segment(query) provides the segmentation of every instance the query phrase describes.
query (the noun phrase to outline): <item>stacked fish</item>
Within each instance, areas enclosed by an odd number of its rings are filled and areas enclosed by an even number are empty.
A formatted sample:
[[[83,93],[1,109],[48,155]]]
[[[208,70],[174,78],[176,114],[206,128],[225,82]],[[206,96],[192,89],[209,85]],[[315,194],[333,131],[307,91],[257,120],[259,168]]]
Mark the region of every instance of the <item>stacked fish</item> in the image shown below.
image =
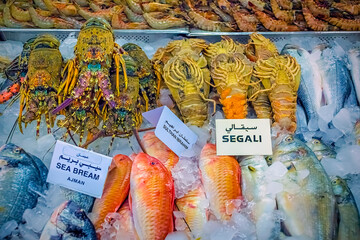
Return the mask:
[[[189,26],[209,31],[243,31],[247,32],[262,31],[303,31],[307,30],[324,31],[342,30],[351,31],[358,31],[360,27],[359,15],[360,11],[360,4],[356,1],[346,0],[341,2],[308,0],[304,1],[276,0],[195,0],[174,0],[150,1],[128,0],[66,0],[62,1],[44,0],[25,1],[21,0],[11,0],[0,5],[2,11],[0,25],[12,28],[29,28],[33,27],[44,28],[80,28],[82,21],[87,20],[92,17],[98,17],[103,18],[112,23],[112,27],[118,29],[145,29],[149,28],[160,29]]]

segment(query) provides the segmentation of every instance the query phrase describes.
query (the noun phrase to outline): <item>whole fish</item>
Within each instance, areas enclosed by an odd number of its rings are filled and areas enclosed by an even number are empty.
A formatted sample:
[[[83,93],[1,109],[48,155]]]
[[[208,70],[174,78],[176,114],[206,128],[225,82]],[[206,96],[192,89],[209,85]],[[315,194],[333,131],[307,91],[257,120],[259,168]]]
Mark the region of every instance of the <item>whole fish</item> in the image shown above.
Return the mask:
[[[13,220],[20,222],[26,208],[33,208],[36,206],[38,195],[36,191],[42,192],[45,187],[47,173],[48,171],[46,167],[40,159],[27,153],[21,148],[13,144],[9,143],[4,145],[0,148],[0,227],[8,221]]]
[[[66,201],[59,206],[53,213],[50,219],[45,226],[40,238],[40,240],[66,239],[79,240],[97,240],[95,229],[89,218],[86,215],[85,211],[72,201]]]
[[[249,202],[256,203],[252,209],[252,217],[256,225],[257,232],[257,236],[259,240],[263,240],[278,239],[280,232],[277,231],[280,223],[276,223],[273,218],[274,210],[276,209],[276,205],[275,196],[267,194],[267,186],[268,182],[266,178],[265,173],[268,168],[268,164],[263,156],[250,156],[245,158],[240,162],[241,170],[241,180],[242,192],[245,199]],[[269,220],[266,225],[260,223],[265,219]],[[273,224],[269,223],[273,222]]]
[[[303,106],[307,116],[308,122],[313,121],[317,123],[318,115],[318,111],[321,106],[322,94],[322,78],[319,70],[317,64],[315,64],[313,58],[310,53],[306,50],[295,45],[286,44],[282,50],[280,54],[287,54],[295,58],[301,66],[301,78],[300,85],[298,91],[298,97]]]
[[[230,203],[231,200],[241,198],[240,177],[241,171],[238,163],[234,157],[228,156],[216,156],[216,145],[208,143],[202,149],[199,162],[199,166],[201,173],[201,177],[205,192],[210,204],[210,209],[217,219],[222,220],[229,220],[231,216],[226,210],[226,205]]]
[[[338,205],[339,213],[339,223],[338,240],[352,240],[359,239],[360,233],[360,220],[359,213],[354,197],[351,192],[344,179],[337,176],[332,178],[332,183],[333,189],[336,199]]]
[[[114,166],[109,172],[105,182],[103,194],[101,198],[95,200],[91,215],[91,219],[94,225],[95,229],[100,229],[101,225],[104,221],[107,214],[112,212],[116,212],[124,201],[128,195],[129,190],[130,186],[130,177],[132,162],[126,155],[118,154],[113,159]]]
[[[273,157],[273,162],[281,161],[289,169],[286,174],[282,177],[281,182],[283,185],[283,191],[277,194],[276,198],[278,209],[282,211],[285,215],[284,224],[286,230],[292,237],[306,237],[312,239],[334,239],[336,231],[336,203],[330,180],[313,152],[307,147],[305,143],[291,135],[286,135],[275,147]]]
[[[314,48],[313,52],[320,52],[319,57],[316,61],[317,65],[318,64],[323,81],[323,93],[325,101],[325,105],[332,105],[334,108],[334,114],[336,115],[343,107],[347,98],[348,98],[351,92],[351,77],[348,69],[343,59],[339,58],[334,50],[334,49],[321,45]]]
[[[130,184],[130,192],[129,201],[133,216],[134,223],[137,235],[140,240],[164,240],[168,233],[173,231],[174,190],[174,184],[171,174],[163,164],[159,160],[144,153],[139,153],[134,160],[131,171]]]
[[[156,137],[154,132],[148,132],[146,133],[145,133],[142,139],[142,143],[145,149],[146,153],[153,157],[154,157],[161,161],[169,171],[176,165],[179,160],[179,157],[168,147],[159,139]]]
[[[332,147],[325,144],[320,140],[316,138],[313,138],[306,143],[306,144],[315,154],[319,161],[321,161],[324,157],[327,158],[336,158],[336,153],[335,151]]]
[[[175,200],[176,207],[185,214],[185,220],[188,227],[185,230],[192,239],[196,239],[200,237],[203,230],[204,225],[208,220],[208,212],[205,204],[207,200],[204,191],[200,185],[199,187],[194,189],[190,191],[181,198]]]
[[[351,73],[352,81],[356,91],[356,94],[358,102],[360,102],[360,48],[354,48],[350,50],[348,54],[348,58],[351,66],[350,71],[351,69]]]

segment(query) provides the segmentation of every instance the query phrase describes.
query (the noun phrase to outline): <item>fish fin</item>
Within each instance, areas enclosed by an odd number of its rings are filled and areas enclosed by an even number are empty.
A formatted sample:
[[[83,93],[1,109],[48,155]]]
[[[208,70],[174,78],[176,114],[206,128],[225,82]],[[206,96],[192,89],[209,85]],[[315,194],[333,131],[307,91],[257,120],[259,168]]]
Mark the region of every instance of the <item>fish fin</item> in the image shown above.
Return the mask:
[[[128,198],[128,199],[130,211],[132,212],[132,198],[130,192]]]

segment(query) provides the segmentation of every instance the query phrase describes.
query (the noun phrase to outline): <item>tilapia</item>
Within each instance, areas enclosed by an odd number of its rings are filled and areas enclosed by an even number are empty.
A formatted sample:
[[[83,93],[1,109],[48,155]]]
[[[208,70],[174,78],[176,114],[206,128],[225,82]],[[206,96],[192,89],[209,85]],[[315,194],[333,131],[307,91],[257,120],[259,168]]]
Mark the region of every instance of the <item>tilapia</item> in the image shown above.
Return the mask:
[[[263,156],[250,156],[245,158],[240,162],[241,170],[241,177],[242,191],[243,195],[246,200],[255,204],[252,210],[252,217],[256,225],[257,232],[257,236],[259,240],[263,240],[278,239],[280,232],[276,231],[279,229],[280,222],[275,222],[274,215],[274,210],[276,209],[276,205],[275,196],[268,194],[267,189],[268,180],[266,179],[265,172],[268,168],[267,162]],[[267,222],[265,225],[263,220]]]
[[[179,157],[168,147],[159,139],[156,137],[154,132],[149,132],[145,133],[141,141],[146,151],[146,153],[153,157],[154,157],[161,161],[169,171],[176,165],[179,160]]]
[[[206,204],[207,200],[204,191],[201,186],[188,192],[184,197],[175,200],[176,207],[185,214],[185,220],[188,227],[185,230],[192,239],[198,239],[201,235],[203,228],[205,224],[208,220],[208,212],[206,208]]]
[[[351,73],[352,81],[356,91],[356,94],[358,102],[360,102],[360,48],[354,48],[350,50],[348,54],[348,59],[350,63],[351,67],[351,69],[350,67]]]
[[[10,143],[2,146],[0,149],[0,222],[0,227],[8,221],[13,220],[20,222],[25,209],[32,208],[36,206],[38,196],[37,191],[41,192],[45,190],[46,184],[47,169],[40,159],[27,153],[22,148]]]
[[[202,149],[199,162],[199,166],[201,173],[201,177],[206,196],[209,201],[211,211],[218,220],[229,220],[231,216],[226,209],[231,200],[238,199],[241,197],[240,179],[241,171],[237,161],[234,157],[228,156],[216,156],[216,145],[208,143]]]
[[[275,147],[273,157],[273,162],[281,161],[289,170],[281,179],[283,186],[283,191],[277,194],[276,198],[278,209],[282,211],[285,215],[284,224],[286,230],[292,237],[306,237],[312,239],[334,239],[336,231],[336,203],[330,180],[313,152],[307,147],[305,143],[291,135],[286,135]]]
[[[320,140],[316,138],[312,138],[311,140],[306,143],[306,144],[315,154],[319,161],[321,161],[324,157],[327,158],[336,158],[336,153],[334,149],[332,147],[325,144]]]
[[[280,54],[287,54],[295,58],[301,66],[301,78],[300,85],[298,91],[298,98],[304,107],[308,121],[309,122],[313,121],[317,123],[318,117],[318,111],[321,107],[322,95],[322,78],[319,70],[317,64],[315,64],[313,59],[310,53],[306,50],[295,45],[286,44]]]
[[[103,194],[101,198],[95,200],[93,208],[91,214],[91,219],[96,229],[100,229],[101,225],[104,221],[108,213],[115,212],[118,210],[128,195],[129,190],[130,186],[130,177],[132,162],[126,155],[118,154],[113,159],[114,166],[109,172],[105,182]]]
[[[332,183],[333,189],[336,199],[338,205],[339,213],[339,223],[338,240],[354,240],[359,239],[360,235],[360,223],[359,212],[354,198],[350,190],[345,181],[345,180],[337,176],[332,179]]]
[[[89,218],[86,215],[85,211],[72,201],[66,201],[59,206],[53,213],[50,219],[47,223],[41,235],[40,240],[66,239],[79,240],[97,240],[95,229]]]
[[[319,53],[320,50],[319,58],[315,60],[319,67],[320,73],[322,77],[323,81],[323,93],[325,101],[325,105],[332,105],[334,109],[334,116],[343,108],[345,103],[351,92],[351,77],[348,69],[343,59],[338,57],[336,52],[332,48],[322,45],[316,47],[313,51]]]
[[[159,160],[144,153],[139,153],[135,158],[132,166],[130,180],[130,192],[129,201],[133,216],[134,223],[137,235],[140,240],[164,240],[168,233],[173,231],[174,190],[174,183],[171,174]]]

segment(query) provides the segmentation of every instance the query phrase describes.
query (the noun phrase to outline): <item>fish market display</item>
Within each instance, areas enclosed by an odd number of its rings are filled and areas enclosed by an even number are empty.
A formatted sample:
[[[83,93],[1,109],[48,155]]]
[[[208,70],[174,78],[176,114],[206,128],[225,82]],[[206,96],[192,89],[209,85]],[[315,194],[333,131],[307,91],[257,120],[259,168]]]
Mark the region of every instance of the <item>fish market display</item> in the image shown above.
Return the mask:
[[[360,233],[360,221],[359,212],[357,207],[353,196],[345,181],[341,178],[337,176],[337,177],[332,178],[332,183],[333,189],[338,207],[339,213],[339,226],[338,239],[357,239]]]
[[[19,71],[13,84],[6,90],[1,93],[0,99],[4,99],[0,103],[2,103],[9,99],[19,91],[20,97],[20,109],[18,123],[21,132],[22,130],[22,123],[25,123],[25,126],[35,120],[37,121],[37,129],[36,136],[39,137],[39,131],[41,118],[44,114],[48,133],[50,133],[55,117],[49,113],[57,106],[56,94],[60,83],[60,78],[62,63],[62,57],[59,48],[60,42],[54,36],[46,34],[40,36],[35,39],[30,39],[24,46],[23,52],[18,59],[18,63],[10,68],[7,69],[6,72]],[[25,108],[25,114],[22,113]],[[17,70],[12,70],[14,68]]]
[[[87,217],[85,212],[78,205],[71,201],[67,201],[62,204],[55,210],[50,219],[46,225],[42,233],[40,238],[41,240],[60,239],[90,239],[97,239],[94,227],[89,218]]]
[[[357,1],[343,1],[339,2],[306,0],[307,1],[243,0],[238,1],[230,0],[213,1],[205,0],[192,1],[188,0],[180,1],[176,0],[143,2],[134,0],[126,0],[86,1],[82,0],[68,1],[38,0],[27,2],[16,0],[11,0],[0,5],[2,11],[0,24],[10,28],[79,28],[84,21],[94,17],[102,18],[110,22],[113,28],[120,29],[160,29],[177,28],[187,26],[209,31],[219,31],[223,32],[236,31],[244,31],[248,32],[261,31],[303,31],[307,30],[324,31],[344,30],[349,31],[359,31],[360,23],[358,18],[360,6]]]
[[[0,149],[0,166],[1,164],[0,173],[0,207],[1,211],[0,218],[0,229],[6,221],[14,220],[19,223],[26,208],[34,208],[37,202],[38,195],[36,191],[40,192],[44,191],[46,178],[48,170],[47,169],[40,159],[27,153],[21,148],[13,144],[9,143],[10,144],[3,145]]]
[[[174,186],[171,174],[159,160],[143,153],[139,153],[134,160],[131,172],[130,183],[130,207],[132,211],[133,219],[136,232],[140,240],[157,239],[165,239],[166,236],[173,231],[173,217],[172,212],[174,208]]]
[[[118,210],[126,198],[128,194],[130,186],[130,175],[132,162],[127,156],[123,155],[116,155],[113,160],[115,166],[109,171],[104,187],[103,195],[102,195],[101,199],[96,199],[93,206],[92,211],[92,215],[91,219],[94,225],[95,229],[99,229],[105,218],[108,213],[115,212]]]
[[[199,162],[199,167],[200,169],[205,192],[210,204],[210,209],[217,219],[226,220],[230,219],[231,215],[226,209],[226,205],[232,203],[229,201],[240,198],[241,194],[240,181],[240,168],[238,163],[235,158],[228,156],[216,156],[216,146],[213,144],[206,144],[202,150]]]
[[[336,203],[330,180],[314,153],[300,140],[295,138],[291,135],[286,135],[275,148],[273,156],[273,163],[280,162],[289,169],[280,181],[283,185],[283,190],[276,195],[276,199],[278,207],[285,215],[284,224],[288,232],[293,236],[298,236],[307,237],[311,239],[333,239],[336,234]]]

